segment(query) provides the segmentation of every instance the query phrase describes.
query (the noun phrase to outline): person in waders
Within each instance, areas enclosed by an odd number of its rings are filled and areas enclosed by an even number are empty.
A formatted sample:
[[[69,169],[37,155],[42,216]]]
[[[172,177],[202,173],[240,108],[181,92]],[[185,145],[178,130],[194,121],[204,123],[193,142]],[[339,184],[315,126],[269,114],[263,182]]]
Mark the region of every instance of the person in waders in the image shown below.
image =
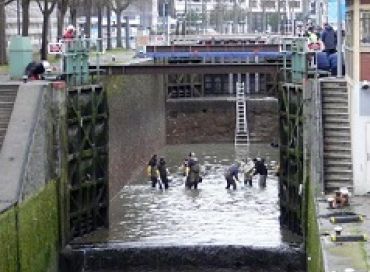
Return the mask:
[[[260,187],[262,188],[266,187],[266,183],[267,175],[268,173],[267,168],[265,164],[265,160],[263,159],[260,160],[254,159],[253,160],[255,164],[255,173],[254,171],[253,175],[259,174],[259,177],[258,182]]]
[[[159,188],[162,189],[162,185],[160,181],[158,180],[159,176],[159,173],[157,163],[157,155],[153,155],[148,164],[147,173],[151,180],[152,186],[152,188],[155,188],[157,183],[159,184]]]
[[[253,177],[254,169],[255,171],[254,164],[249,163],[245,163],[243,167],[244,179],[244,185],[250,185],[248,186],[252,187],[253,180],[252,182]]]
[[[193,157],[188,163],[186,180],[185,184],[186,188],[191,189],[193,186],[195,190],[196,188],[197,190],[198,183],[202,182],[201,181],[200,172],[200,166],[197,158]]]
[[[233,189],[236,190],[236,182],[235,180],[239,181],[239,180],[238,176],[240,163],[238,162],[237,162],[233,164],[228,168],[227,168],[224,175],[227,182],[227,185],[225,189],[230,189],[231,186],[233,186]]]
[[[162,156],[159,161],[158,168],[159,173],[160,177],[161,180],[164,185],[164,188],[167,189],[168,189],[169,186],[168,185],[167,171],[165,159]]]

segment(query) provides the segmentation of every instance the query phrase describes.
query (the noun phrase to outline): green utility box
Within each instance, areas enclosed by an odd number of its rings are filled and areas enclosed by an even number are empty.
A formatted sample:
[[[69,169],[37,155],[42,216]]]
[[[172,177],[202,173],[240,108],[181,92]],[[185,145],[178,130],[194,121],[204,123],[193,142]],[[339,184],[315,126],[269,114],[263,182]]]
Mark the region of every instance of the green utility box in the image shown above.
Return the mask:
[[[11,38],[9,48],[9,65],[10,77],[13,79],[21,79],[24,74],[26,66],[32,61],[32,54],[33,52],[31,42],[29,38],[30,37],[15,36]]]

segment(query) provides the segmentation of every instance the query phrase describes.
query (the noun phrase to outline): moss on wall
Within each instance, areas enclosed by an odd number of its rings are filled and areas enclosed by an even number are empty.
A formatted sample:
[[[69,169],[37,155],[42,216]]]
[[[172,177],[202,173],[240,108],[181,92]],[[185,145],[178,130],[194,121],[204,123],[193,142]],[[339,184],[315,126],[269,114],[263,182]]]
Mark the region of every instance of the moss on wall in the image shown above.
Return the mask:
[[[57,194],[56,182],[51,182],[45,186],[43,190],[28,200],[0,215],[0,241],[1,245],[0,254],[0,271],[5,271],[9,272],[16,271],[19,264],[19,271],[25,272],[44,271],[57,271],[57,263],[59,236],[58,227],[58,217]],[[18,224],[15,223],[18,216]]]
[[[10,272],[17,271],[17,248],[16,225],[16,218],[15,209],[13,208],[1,214],[0,215],[0,271],[5,271]]]
[[[308,208],[307,213],[307,221],[308,227],[307,225],[306,244],[306,251],[308,259],[307,262],[307,272],[324,272],[323,263],[322,248],[321,248],[319,231],[317,221],[315,202],[314,186],[312,182],[308,182],[307,187],[307,204]]]

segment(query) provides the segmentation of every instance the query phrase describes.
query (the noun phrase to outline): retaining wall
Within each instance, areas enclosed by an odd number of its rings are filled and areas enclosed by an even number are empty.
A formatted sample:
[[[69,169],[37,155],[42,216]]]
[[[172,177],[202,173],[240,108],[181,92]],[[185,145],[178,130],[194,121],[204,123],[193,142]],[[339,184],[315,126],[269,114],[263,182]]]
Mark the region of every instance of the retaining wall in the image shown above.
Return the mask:
[[[54,93],[46,83],[37,81],[20,85],[0,157],[0,241],[1,245],[0,254],[0,271],[57,271],[57,264],[59,244],[58,198],[56,181],[50,181],[54,174],[53,145],[53,122],[51,101]]]
[[[212,143],[226,143],[234,141],[235,133],[235,99],[225,100],[212,99],[206,98],[202,99],[172,100],[167,102],[166,109],[167,143],[172,144]],[[261,99],[247,99],[247,119],[251,142],[262,143],[278,143],[279,135],[278,103],[276,99],[270,98],[265,98]]]
[[[109,151],[110,195],[113,196],[125,184],[129,183],[131,178],[137,175],[134,170],[142,172],[144,170],[152,154],[165,145],[165,100],[163,88],[163,76],[153,76],[149,75],[133,76],[124,75],[126,76],[113,76],[107,77],[106,88],[108,94],[109,116]]]

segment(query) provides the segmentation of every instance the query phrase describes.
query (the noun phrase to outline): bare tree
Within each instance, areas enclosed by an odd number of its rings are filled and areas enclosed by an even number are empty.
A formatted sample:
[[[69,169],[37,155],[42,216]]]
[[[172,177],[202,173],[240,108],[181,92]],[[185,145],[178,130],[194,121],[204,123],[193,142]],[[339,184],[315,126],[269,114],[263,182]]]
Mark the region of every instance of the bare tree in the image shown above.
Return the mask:
[[[129,5],[132,1],[133,0],[113,0],[112,3],[112,8],[116,14],[117,20],[116,19],[117,37],[117,42],[116,46],[117,48],[121,48],[123,47],[122,44],[122,13]]]
[[[41,59],[46,61],[47,57],[47,47],[48,41],[47,36],[49,28],[49,20],[50,16],[53,11],[55,6],[56,6],[57,0],[36,0],[37,3],[43,15],[42,34],[41,58]]]
[[[30,19],[29,18],[29,10],[30,0],[23,0],[21,1],[22,9],[22,36],[28,36],[29,24]]]
[[[92,4],[92,0],[85,0],[84,2],[85,20],[84,33],[89,39],[91,36],[91,22]]]
[[[77,10],[80,4],[80,1],[82,0],[69,0],[70,17],[70,23],[74,26],[78,25],[77,24]]]
[[[106,8],[107,25],[107,50],[111,50],[112,49],[111,32],[111,6],[109,5],[107,5]]]
[[[65,16],[68,8],[69,2],[69,0],[58,0],[57,5],[57,37],[60,38],[63,36],[63,29]]]
[[[6,64],[7,60],[6,53],[7,40],[6,39],[6,19],[5,6],[13,1],[14,0],[0,0],[0,64]]]

